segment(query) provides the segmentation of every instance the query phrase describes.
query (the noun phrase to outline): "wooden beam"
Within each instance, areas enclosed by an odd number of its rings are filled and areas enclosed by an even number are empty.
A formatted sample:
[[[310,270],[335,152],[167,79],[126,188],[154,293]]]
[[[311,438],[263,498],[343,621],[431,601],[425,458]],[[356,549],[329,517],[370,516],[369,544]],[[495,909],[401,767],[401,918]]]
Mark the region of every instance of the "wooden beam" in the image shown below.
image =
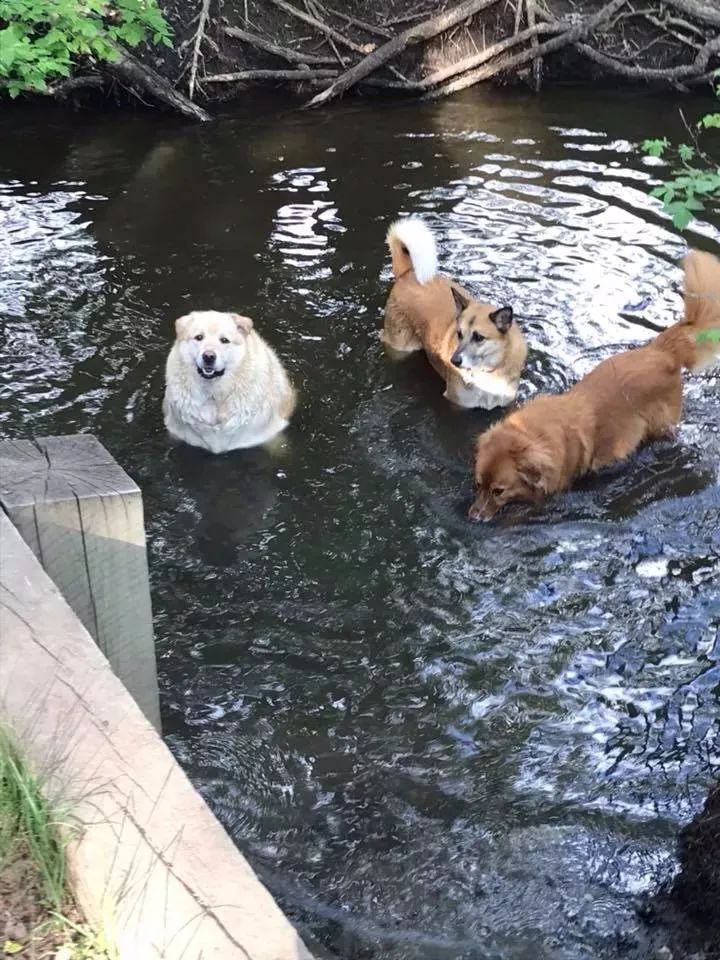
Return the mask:
[[[0,441],[0,504],[108,660],[112,668],[154,726],[160,728],[156,665],[142,502],[140,490],[93,435],[78,435],[35,440]]]

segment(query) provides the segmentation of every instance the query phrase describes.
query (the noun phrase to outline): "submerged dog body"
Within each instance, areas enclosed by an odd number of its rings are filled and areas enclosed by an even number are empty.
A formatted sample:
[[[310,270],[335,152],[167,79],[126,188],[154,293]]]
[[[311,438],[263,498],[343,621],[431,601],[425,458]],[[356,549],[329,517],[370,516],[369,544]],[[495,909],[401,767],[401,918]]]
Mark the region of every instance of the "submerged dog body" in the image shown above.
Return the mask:
[[[196,311],[176,320],[176,340],[169,354],[166,367],[166,389],[163,404],[165,426],[175,438],[217,454],[236,449],[257,446],[269,441],[286,427],[296,404],[295,393],[276,354],[255,330],[251,318],[214,311]]]
[[[709,254],[691,250],[685,261],[685,318],[664,331],[651,342],[603,361],[574,387],[559,396],[539,396],[479,437],[474,467],[477,495],[469,514],[472,519],[491,519],[504,504],[512,502],[538,503],[551,494],[567,489],[574,479],[629,456],[645,441],[671,435],[680,420],[682,409],[682,369],[698,372],[713,362],[720,353],[720,260]]]
[[[415,218],[408,218],[391,225],[387,237],[395,279],[386,304],[382,338],[386,345],[396,352],[406,353],[424,349],[433,367],[446,380],[446,398],[461,406],[492,408],[509,404],[515,397],[527,354],[527,344],[514,319],[511,307],[497,308],[474,300],[461,286],[438,274],[437,254],[433,235],[423,222]]]

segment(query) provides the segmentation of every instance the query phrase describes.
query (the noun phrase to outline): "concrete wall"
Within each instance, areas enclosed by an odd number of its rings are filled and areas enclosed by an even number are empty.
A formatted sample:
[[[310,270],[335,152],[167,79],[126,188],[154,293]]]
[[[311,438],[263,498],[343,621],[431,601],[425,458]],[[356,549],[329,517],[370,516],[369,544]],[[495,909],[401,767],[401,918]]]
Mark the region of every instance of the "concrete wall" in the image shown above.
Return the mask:
[[[0,510],[0,721],[15,737],[26,758],[46,777],[49,795],[67,804],[75,834],[69,848],[69,868],[76,897],[89,920],[105,927],[116,942],[121,960],[240,958],[244,960],[310,960],[310,955],[295,931],[217,821],[108,664],[87,631],[63,599],[13,525]]]

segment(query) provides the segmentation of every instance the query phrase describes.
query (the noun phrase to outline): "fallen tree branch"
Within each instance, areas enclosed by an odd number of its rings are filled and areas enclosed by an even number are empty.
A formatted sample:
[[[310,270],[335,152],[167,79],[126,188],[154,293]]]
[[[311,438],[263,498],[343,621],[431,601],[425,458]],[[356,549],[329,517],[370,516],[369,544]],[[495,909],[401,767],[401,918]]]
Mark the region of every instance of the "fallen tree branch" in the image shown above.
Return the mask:
[[[409,45],[427,40],[447,30],[473,15],[495,4],[499,0],[466,0],[457,6],[407,29],[371,53],[344,73],[330,86],[305,104],[305,108],[315,108],[337,97],[401,52]],[[270,0],[277,3],[282,0]]]
[[[365,53],[369,50],[367,45],[363,46],[357,44],[346,37],[342,34],[315,17],[295,7],[286,0],[269,0],[269,2],[296,18],[311,25],[317,30],[349,49],[357,53]]]
[[[704,74],[711,57],[716,54],[720,54],[720,36],[716,36],[701,48],[694,60],[690,63],[671,68],[658,68],[635,66],[625,63],[618,59],[598,51],[584,43],[575,43],[576,49],[589,59],[614,72],[628,78],[648,81],[659,80],[673,82]]]
[[[423,10],[416,10],[390,19],[385,21],[385,26],[396,26],[424,18],[429,17],[433,12],[431,7]]]
[[[487,62],[497,56],[529,40],[548,33],[562,33],[569,29],[571,24],[559,20],[554,23],[544,23],[512,35],[473,54],[438,70],[416,82],[408,81],[412,89],[421,90],[427,90],[441,83],[446,80],[464,73]]]
[[[202,4],[199,17],[198,25],[193,44],[193,50],[188,90],[190,100],[193,100],[197,75],[197,71],[201,45],[209,12],[210,0],[202,0]]]
[[[45,92],[46,94],[57,98],[62,99],[81,89],[99,89],[105,87],[105,79],[99,74],[88,75],[72,77],[49,86]]]
[[[252,69],[231,73],[210,75],[205,78],[204,83],[229,83],[253,80],[278,80],[300,82],[306,82],[310,80],[327,79],[338,76],[337,70],[326,69],[304,70],[281,70]]]
[[[701,44],[696,41],[672,28],[674,21],[670,17],[663,21],[649,13],[644,13],[644,19],[653,25],[673,36],[681,43],[697,50],[701,49]],[[688,27],[692,26],[687,24]]]
[[[155,100],[192,119],[206,122],[212,120],[212,116],[181,93],[173,88],[169,81],[152,69],[138,60],[124,48],[116,44],[115,48],[118,54],[118,61],[109,61],[103,64],[104,71],[130,87],[138,97],[140,92],[150,94]]]
[[[393,33],[384,28],[361,20],[323,4],[315,4],[320,7],[326,12],[336,17],[345,21],[348,25],[352,25],[372,35],[378,36],[385,39],[392,39]]]
[[[720,26],[720,8],[716,2],[710,3],[703,2],[703,0],[662,0],[666,5],[681,11],[703,22],[716,26]]]
[[[226,26],[222,28],[225,35],[249,44],[259,49],[269,53],[290,63],[299,63],[319,65],[335,64],[335,57],[328,57],[309,53],[305,53],[288,48],[279,46],[257,35],[233,26]]]
[[[626,0],[611,0],[597,13],[574,24],[562,34],[547,41],[535,48],[502,58],[475,70],[471,70],[455,80],[426,94],[424,99],[437,99],[491,78],[502,72],[516,68],[533,60],[538,56],[543,56],[575,43],[592,32],[625,4]]]

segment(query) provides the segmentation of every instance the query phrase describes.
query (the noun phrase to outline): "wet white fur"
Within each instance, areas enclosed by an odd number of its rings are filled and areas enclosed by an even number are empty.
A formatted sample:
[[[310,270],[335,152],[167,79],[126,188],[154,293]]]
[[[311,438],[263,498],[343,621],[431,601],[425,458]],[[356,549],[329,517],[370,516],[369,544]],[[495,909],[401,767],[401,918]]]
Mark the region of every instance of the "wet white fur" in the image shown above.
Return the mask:
[[[272,349],[253,328],[250,319],[211,311],[197,311],[177,321],[178,337],[169,354],[166,367],[166,389],[163,406],[165,424],[171,435],[178,439],[216,454],[266,443],[286,427],[295,403],[294,392],[280,361]],[[218,352],[218,367],[224,368],[223,376],[205,380],[198,371],[198,351],[209,347]],[[193,339],[197,333],[204,333],[202,344]],[[230,338],[230,343],[224,346],[219,337]]]

